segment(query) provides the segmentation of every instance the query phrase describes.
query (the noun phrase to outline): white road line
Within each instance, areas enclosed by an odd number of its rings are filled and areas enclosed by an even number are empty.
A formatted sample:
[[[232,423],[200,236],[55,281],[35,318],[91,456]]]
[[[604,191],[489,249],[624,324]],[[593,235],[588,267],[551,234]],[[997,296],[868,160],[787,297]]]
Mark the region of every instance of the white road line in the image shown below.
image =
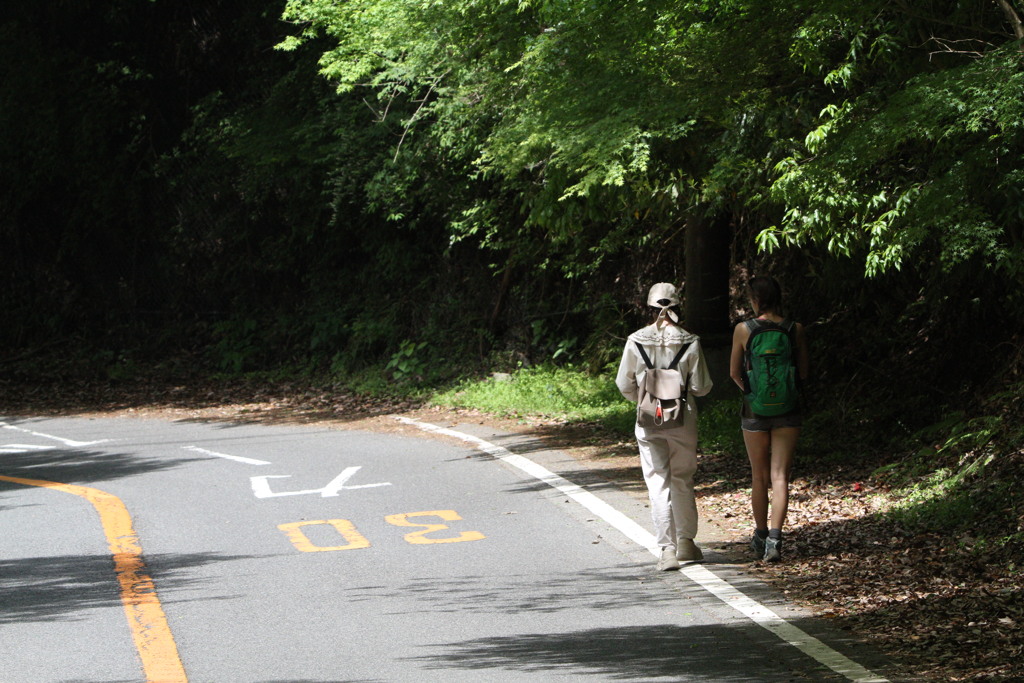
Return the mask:
[[[43,438],[57,441],[71,447],[83,447],[112,441],[109,439],[105,439],[85,442],[72,440],[33,431],[17,427],[4,423],[0,422],[0,427],[7,429],[29,434]]]
[[[182,447],[185,450],[239,462],[259,466],[273,464],[266,461],[240,456],[230,455],[212,451],[195,446]]]
[[[861,683],[885,683],[887,679],[865,668],[788,622],[783,618],[740,591],[702,565],[690,564],[681,568],[680,572],[726,604],[825,666],[851,680]],[[453,437],[472,444],[480,450],[494,456],[553,487],[581,504],[656,557],[660,556],[660,549],[653,534],[593,494],[525,457],[514,454],[502,447],[468,434],[402,416],[394,416],[398,421],[426,431]]]
[[[49,446],[17,444],[7,444],[5,445],[0,445],[0,453],[9,454],[44,451],[53,449]]]

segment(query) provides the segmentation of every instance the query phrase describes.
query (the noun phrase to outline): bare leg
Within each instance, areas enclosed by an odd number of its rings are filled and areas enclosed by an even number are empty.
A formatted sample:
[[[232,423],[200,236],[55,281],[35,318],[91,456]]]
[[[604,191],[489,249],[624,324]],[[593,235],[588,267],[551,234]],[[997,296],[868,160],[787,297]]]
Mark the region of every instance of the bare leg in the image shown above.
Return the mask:
[[[768,490],[772,481],[772,436],[770,432],[758,432],[742,431],[751,466],[752,476],[752,492],[751,505],[756,529],[768,529]]]
[[[788,510],[790,473],[797,440],[800,432],[799,426],[773,429],[770,434],[770,454],[771,514],[771,528],[782,530]]]

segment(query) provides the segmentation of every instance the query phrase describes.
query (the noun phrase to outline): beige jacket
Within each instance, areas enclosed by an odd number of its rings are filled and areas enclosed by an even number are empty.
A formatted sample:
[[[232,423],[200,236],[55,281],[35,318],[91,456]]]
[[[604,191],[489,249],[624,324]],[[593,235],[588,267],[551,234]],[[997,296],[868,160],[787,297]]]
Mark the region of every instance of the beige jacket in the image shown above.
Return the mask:
[[[677,326],[667,325],[659,329],[654,323],[631,334],[627,340],[616,378],[616,385],[624,397],[636,403],[638,396],[638,381],[641,375],[646,372],[647,367],[634,342],[639,342],[644,348],[655,367],[666,369],[683,344],[691,343],[677,367],[684,380],[689,377],[687,412],[696,415],[695,397],[703,396],[710,392],[713,385],[700,345],[699,337]]]

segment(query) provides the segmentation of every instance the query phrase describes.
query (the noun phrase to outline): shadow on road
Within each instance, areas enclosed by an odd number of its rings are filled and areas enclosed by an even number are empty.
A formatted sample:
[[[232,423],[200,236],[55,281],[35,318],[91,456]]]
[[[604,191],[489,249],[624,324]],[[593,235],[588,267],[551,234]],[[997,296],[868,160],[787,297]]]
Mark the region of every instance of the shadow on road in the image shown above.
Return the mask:
[[[480,671],[483,680],[500,680],[497,670],[540,673],[548,672],[552,675],[599,676],[619,680],[787,681],[798,680],[841,680],[845,679],[779,644],[779,657],[765,658],[763,649],[752,646],[743,632],[748,626],[729,626],[661,624],[635,627],[588,629],[559,633],[538,633],[478,638],[455,643],[437,643],[438,653],[412,658],[429,669],[456,669]]]
[[[157,459],[149,457],[143,457],[130,453],[105,452],[97,450],[54,448],[23,453],[0,453],[0,475],[70,484],[81,484],[115,479],[171,469],[202,458],[190,457]],[[22,485],[0,481],[0,491],[13,489]]]
[[[106,555],[71,555],[69,556],[37,557],[0,561],[0,624],[34,621],[74,621],[84,618],[83,612],[91,609],[120,606],[121,599],[112,559]],[[186,570],[215,563],[248,559],[244,556],[226,555],[215,553],[196,553],[192,554],[161,554],[147,557],[147,562],[161,569],[153,574],[157,590],[164,602],[172,602],[174,591],[186,587],[194,587],[197,580],[188,576]]]
[[[584,608],[591,610],[614,610],[636,607],[648,603],[653,607],[660,599],[649,593],[636,591],[637,586],[652,579],[647,567],[631,564],[548,575],[543,584],[538,584],[533,573],[493,575],[462,575],[456,580],[449,576],[412,580],[400,586],[386,585],[354,587],[347,590],[346,599],[351,602],[382,602],[395,593],[414,600],[407,611],[393,614],[454,613],[497,613],[504,614],[547,613]]]

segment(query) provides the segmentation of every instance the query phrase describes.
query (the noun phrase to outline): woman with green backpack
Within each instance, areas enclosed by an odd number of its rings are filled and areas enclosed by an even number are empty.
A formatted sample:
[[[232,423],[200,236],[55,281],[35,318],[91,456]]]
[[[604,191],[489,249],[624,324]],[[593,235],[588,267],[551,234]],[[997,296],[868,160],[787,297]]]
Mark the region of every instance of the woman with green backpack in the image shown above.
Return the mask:
[[[772,277],[755,277],[748,283],[748,294],[755,317],[737,325],[734,331],[730,362],[730,374],[743,393],[742,430],[752,472],[752,509],[755,525],[751,546],[758,558],[767,561],[780,561],[782,552],[782,530],[788,509],[790,471],[802,421],[797,387],[808,375],[809,357],[803,326],[782,316],[782,294],[778,282]],[[771,516],[769,520],[769,489]]]

